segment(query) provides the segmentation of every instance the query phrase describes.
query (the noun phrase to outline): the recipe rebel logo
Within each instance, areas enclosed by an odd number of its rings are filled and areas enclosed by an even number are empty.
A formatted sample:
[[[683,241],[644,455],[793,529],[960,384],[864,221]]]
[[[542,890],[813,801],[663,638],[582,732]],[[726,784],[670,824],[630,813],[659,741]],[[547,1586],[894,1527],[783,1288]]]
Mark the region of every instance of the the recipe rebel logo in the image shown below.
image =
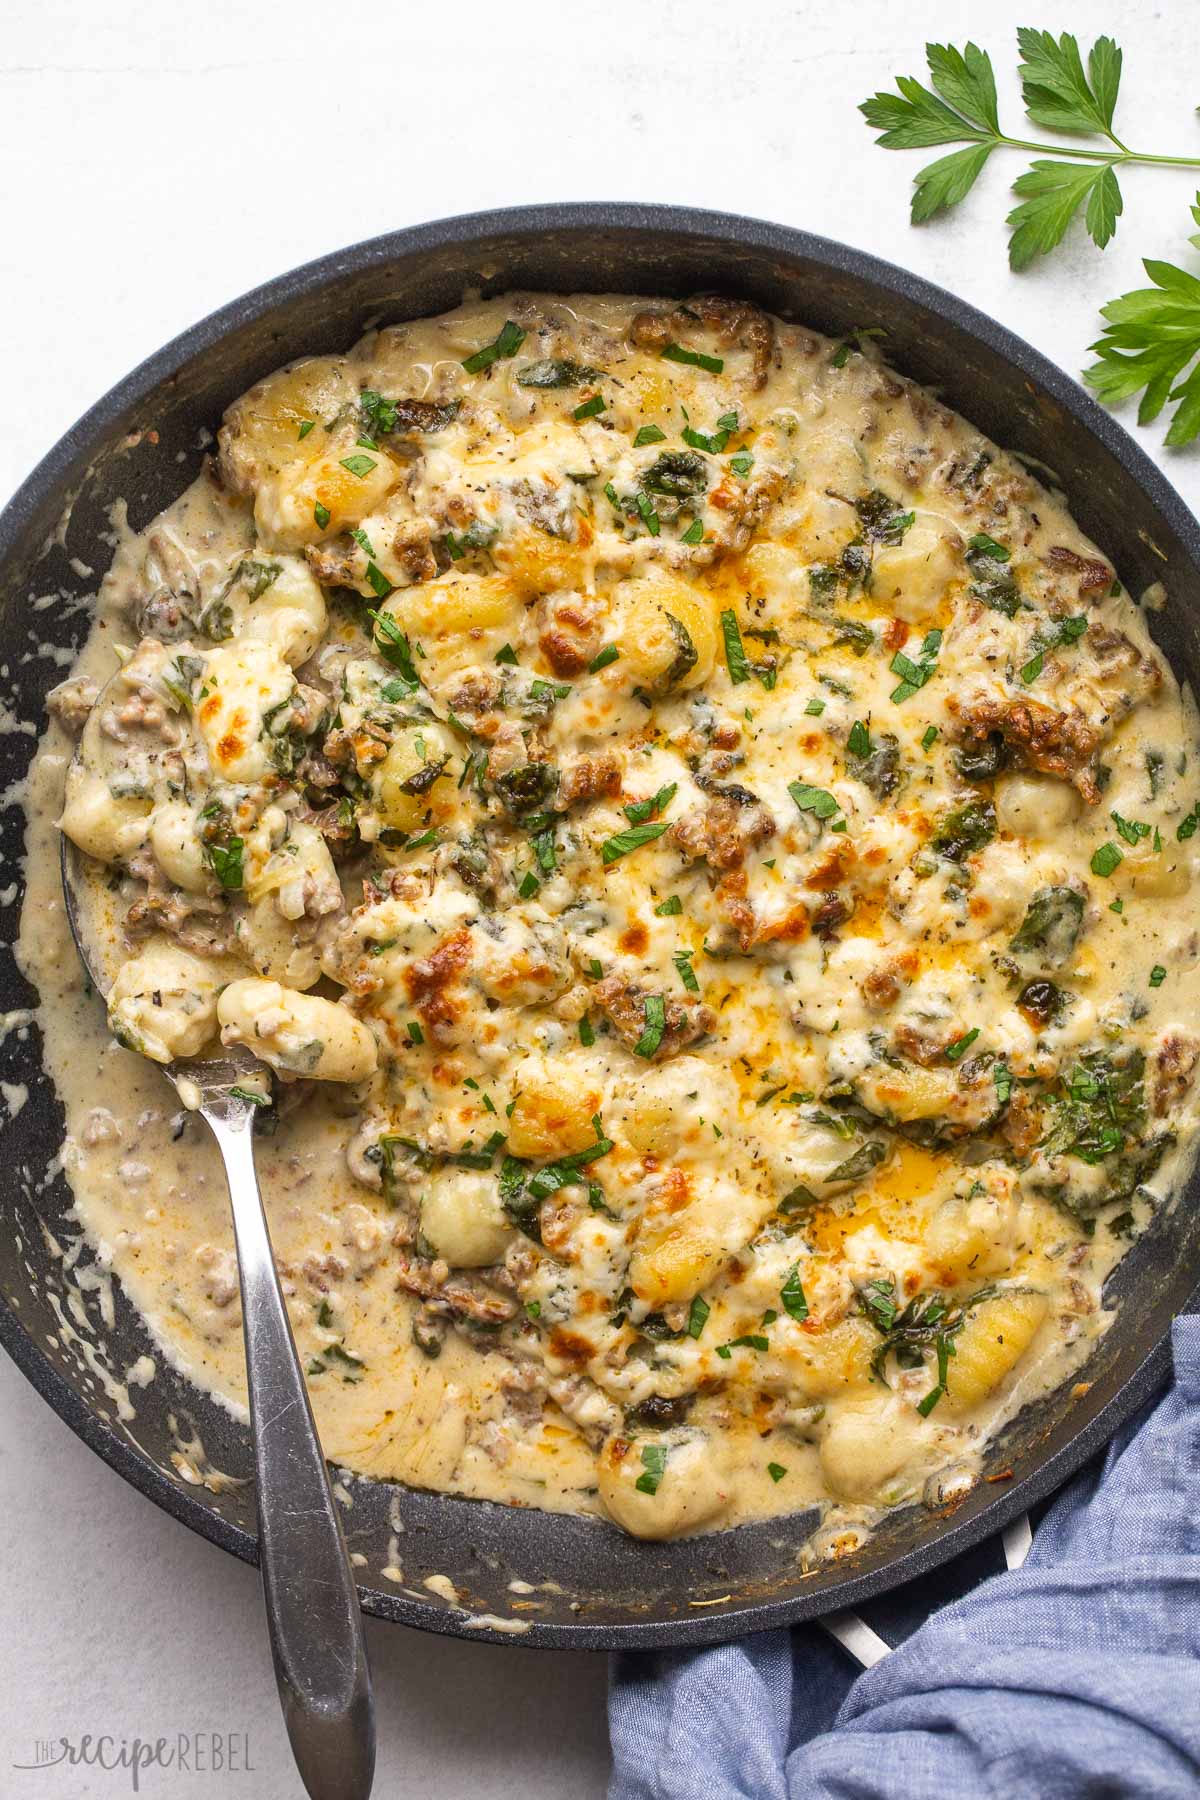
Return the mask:
[[[32,1760],[12,1761],[13,1770],[41,1773],[58,1768],[87,1768],[125,1774],[131,1793],[154,1792],[151,1782],[143,1788],[143,1777],[154,1770],[173,1774],[238,1778],[255,1773],[248,1733],[205,1731],[183,1731],[150,1739],[86,1733],[74,1738],[63,1735],[35,1740]]]

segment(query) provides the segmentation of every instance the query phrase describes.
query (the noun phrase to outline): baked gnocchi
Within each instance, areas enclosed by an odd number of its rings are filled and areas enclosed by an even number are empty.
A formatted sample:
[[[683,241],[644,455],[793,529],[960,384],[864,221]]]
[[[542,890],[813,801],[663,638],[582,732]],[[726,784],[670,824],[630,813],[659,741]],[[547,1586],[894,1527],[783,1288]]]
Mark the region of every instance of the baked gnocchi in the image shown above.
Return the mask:
[[[991,1442],[1026,1401],[1075,1376],[1107,1325],[1101,1284],[1180,1177],[1196,1131],[1197,965],[1190,901],[1200,814],[1196,719],[1109,562],[1027,470],[861,347],[724,304],[514,296],[391,328],[269,376],[228,410],[213,459],[173,508],[119,548],[80,669],[58,696],[56,734],[88,717],[62,800],[61,828],[88,856],[95,907],[117,952],[107,1020],[119,1043],[159,1062],[238,1044],[260,1059],[261,1174],[325,1445],[354,1469],[502,1500],[603,1513],[627,1532],[656,1539],[809,1508],[855,1528],[984,1471]],[[73,1159],[78,1212],[181,1365],[237,1400],[243,1379],[225,1221],[212,1213],[200,1146],[175,1142],[133,1059],[121,1062],[131,1099],[109,1135],[87,1125],[116,1085],[52,1017],[47,1050],[86,1153]],[[50,913],[28,925],[33,967],[52,970]],[[133,1148],[148,1174],[135,1199],[121,1176]]]

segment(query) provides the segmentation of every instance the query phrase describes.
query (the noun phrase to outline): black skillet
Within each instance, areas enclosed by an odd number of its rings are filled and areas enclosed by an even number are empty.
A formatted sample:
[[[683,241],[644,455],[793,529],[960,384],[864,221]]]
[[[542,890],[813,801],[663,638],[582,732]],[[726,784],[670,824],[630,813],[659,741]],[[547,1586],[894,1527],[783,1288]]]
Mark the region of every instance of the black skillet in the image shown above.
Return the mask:
[[[1181,680],[1200,679],[1200,527],[1146,455],[1077,385],[1027,345],[947,292],[843,245],[749,218],[665,207],[583,204],[475,214],[406,230],[344,250],[270,282],[184,333],[114,388],[52,450],[0,516],[0,665],[15,715],[42,721],[44,692],[61,673],[46,657],[22,657],[38,641],[75,646],[86,631],[86,615],[54,607],[32,614],[29,597],[57,590],[68,600],[92,587],[71,565],[108,566],[106,508],[123,496],[139,529],[190,480],[226,405],[258,378],[298,355],[348,349],[367,324],[442,312],[473,288],[494,294],[513,288],[681,295],[706,289],[743,296],[835,335],[882,325],[887,359],[940,394],[1000,444],[1054,471],[1078,523],[1107,552],[1134,594],[1162,580],[1169,600],[1149,625]],[[932,1569],[1020,1514],[1076,1470],[1164,1379],[1170,1318],[1188,1308],[1200,1270],[1200,1184],[1195,1176],[1175,1207],[1163,1208],[1109,1283],[1119,1314],[1084,1372],[1090,1385],[1081,1398],[1062,1391],[1023,1413],[988,1451],[985,1481],[948,1517],[911,1507],[892,1516],[860,1553],[803,1576],[796,1558],[813,1518],[804,1514],[676,1543],[640,1544],[605,1524],[358,1481],[344,1523],[369,1612],[417,1627],[504,1643],[587,1649],[705,1643],[851,1606]],[[34,1385],[77,1434],[156,1504],[239,1557],[257,1558],[253,1490],[242,1485],[217,1493],[183,1482],[170,1459],[180,1432],[196,1431],[215,1467],[243,1477],[252,1469],[248,1433],[163,1364],[150,1387],[133,1392],[138,1416],[124,1425],[76,1350],[64,1344],[48,1297],[63,1281],[40,1224],[61,1235],[68,1186],[43,1174],[62,1143],[62,1109],[40,1068],[37,1029],[10,1031],[0,1049],[0,1078],[30,1084],[30,1100],[4,1130],[0,1339]],[[118,1372],[155,1347],[119,1290],[116,1328],[102,1332]],[[427,1574],[450,1576],[470,1613],[529,1621],[520,1635],[482,1628],[420,1587]],[[0,734],[0,791],[24,774],[35,740]],[[34,998],[7,955],[0,967],[0,1011],[30,1006]],[[0,820],[6,881],[22,849],[22,814],[11,805]],[[404,1589],[385,1577],[393,1504],[403,1519]],[[539,1584],[536,1610],[515,1612],[511,1580]],[[15,936],[18,907],[0,908],[0,931]]]

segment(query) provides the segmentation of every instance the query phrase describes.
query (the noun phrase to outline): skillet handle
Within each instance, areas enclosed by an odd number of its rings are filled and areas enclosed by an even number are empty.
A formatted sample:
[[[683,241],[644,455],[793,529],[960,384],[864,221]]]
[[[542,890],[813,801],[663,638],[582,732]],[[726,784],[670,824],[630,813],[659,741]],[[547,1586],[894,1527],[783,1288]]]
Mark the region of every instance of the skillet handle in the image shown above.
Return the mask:
[[[284,1719],[299,1772],[311,1800],[368,1800],[376,1761],[374,1703],[357,1591],[279,1284],[253,1159],[253,1106],[224,1097],[203,1113],[219,1145],[227,1174],[235,1225],[257,1484],[260,1559],[271,1646]]]

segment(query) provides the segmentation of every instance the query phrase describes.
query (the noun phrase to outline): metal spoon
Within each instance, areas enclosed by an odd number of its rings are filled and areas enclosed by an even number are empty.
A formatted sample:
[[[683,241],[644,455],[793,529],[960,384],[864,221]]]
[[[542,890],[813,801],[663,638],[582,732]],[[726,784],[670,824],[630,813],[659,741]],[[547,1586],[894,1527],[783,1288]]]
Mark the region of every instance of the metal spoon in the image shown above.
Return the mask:
[[[237,1048],[217,1058],[181,1059],[163,1066],[166,1077],[207,1123],[220,1149],[229,1187],[240,1276],[245,1350],[256,1469],[260,1562],[274,1667],[286,1726],[299,1772],[312,1800],[368,1800],[375,1764],[374,1701],[356,1586],[280,1288],[253,1159],[253,1130],[257,1107],[233,1091],[260,1065],[249,1052]],[[81,884],[82,853],[62,838],[62,880],[68,922],[85,969],[101,995],[108,986],[89,951]]]

